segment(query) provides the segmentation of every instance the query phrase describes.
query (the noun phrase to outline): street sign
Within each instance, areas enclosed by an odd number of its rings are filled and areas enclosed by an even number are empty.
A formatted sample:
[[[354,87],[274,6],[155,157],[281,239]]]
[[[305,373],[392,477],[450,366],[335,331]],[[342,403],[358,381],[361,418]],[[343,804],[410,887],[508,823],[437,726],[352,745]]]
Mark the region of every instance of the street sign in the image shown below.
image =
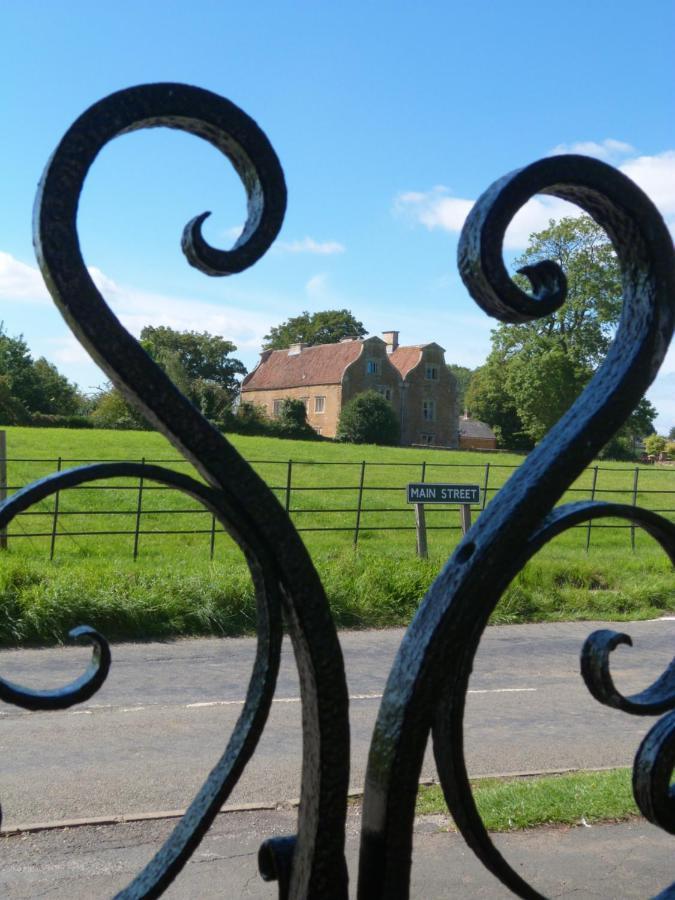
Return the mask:
[[[411,483],[407,487],[407,503],[430,504],[434,503],[472,505],[480,505],[480,487],[477,485],[455,484]]]

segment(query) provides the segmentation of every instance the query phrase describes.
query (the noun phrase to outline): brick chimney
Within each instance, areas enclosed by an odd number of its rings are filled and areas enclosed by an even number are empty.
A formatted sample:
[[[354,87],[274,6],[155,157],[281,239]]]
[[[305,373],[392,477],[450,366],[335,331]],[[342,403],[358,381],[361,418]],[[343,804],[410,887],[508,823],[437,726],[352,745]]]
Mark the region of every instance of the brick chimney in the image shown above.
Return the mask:
[[[387,346],[387,353],[390,354],[394,352],[397,348],[399,344],[399,331],[386,331],[382,332],[383,338]]]
[[[307,345],[304,343],[295,343],[291,344],[288,350],[288,356],[300,355]]]

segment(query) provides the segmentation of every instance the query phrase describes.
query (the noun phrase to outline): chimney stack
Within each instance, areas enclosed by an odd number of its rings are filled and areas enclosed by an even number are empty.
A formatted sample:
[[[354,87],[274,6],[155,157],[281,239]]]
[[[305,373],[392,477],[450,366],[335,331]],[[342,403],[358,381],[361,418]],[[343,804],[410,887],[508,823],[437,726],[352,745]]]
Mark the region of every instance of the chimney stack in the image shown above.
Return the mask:
[[[382,332],[384,340],[387,346],[387,353],[390,354],[394,352],[398,348],[399,342],[399,331],[385,331],[387,332]]]

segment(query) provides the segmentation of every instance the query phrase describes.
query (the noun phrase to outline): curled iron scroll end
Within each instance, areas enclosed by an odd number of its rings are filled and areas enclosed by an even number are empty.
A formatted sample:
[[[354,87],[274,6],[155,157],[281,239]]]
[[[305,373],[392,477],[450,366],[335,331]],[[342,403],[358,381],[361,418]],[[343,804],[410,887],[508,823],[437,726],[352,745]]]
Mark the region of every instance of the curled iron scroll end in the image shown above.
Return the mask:
[[[675,712],[671,712],[658,721],[645,737],[635,758],[633,772],[633,791],[636,802],[644,816],[654,824],[671,834],[675,834],[675,788],[671,785],[675,764]]]
[[[620,709],[625,709],[625,698],[616,690],[610,670],[609,659],[611,652],[620,645],[632,646],[632,640],[629,635],[608,629],[601,629],[592,633],[583,644],[581,655],[581,673],[588,690],[597,700],[605,705]]]
[[[0,678],[0,699],[25,709],[34,710],[55,710],[64,709],[88,699],[98,691],[106,679],[110,668],[111,658],[110,646],[105,638],[94,629],[88,626],[79,626],[69,631],[69,638],[80,643],[84,642],[93,644],[92,658],[88,667],[82,675],[63,687],[49,690],[33,690]]]
[[[226,276],[238,273],[253,265],[265,251],[271,242],[267,242],[264,248],[253,246],[241,237],[232,249],[228,251],[215,248],[206,241],[203,235],[202,225],[211,214],[209,210],[196,216],[188,222],[184,229],[181,241],[182,251],[191,265],[207,275],[214,276]]]

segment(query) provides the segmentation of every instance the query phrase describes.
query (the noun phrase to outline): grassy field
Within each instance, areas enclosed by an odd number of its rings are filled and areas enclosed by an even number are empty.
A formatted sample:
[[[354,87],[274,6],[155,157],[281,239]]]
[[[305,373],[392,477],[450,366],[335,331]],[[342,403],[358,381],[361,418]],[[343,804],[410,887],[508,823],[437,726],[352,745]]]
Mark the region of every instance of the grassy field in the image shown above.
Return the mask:
[[[144,484],[137,562],[132,557],[140,485],[126,481],[61,492],[53,562],[49,562],[55,498],[49,498],[10,526],[8,547],[0,573],[0,643],[53,642],[80,621],[96,626],[112,638],[163,637],[185,634],[241,634],[255,630],[252,585],[240,552],[222,531],[216,531],[211,561],[211,517],[183,496],[149,483]],[[433,480],[488,484],[487,503],[522,461],[519,456],[291,441],[233,436],[232,441],[285,503],[290,458],[291,466],[290,510],[323,579],[337,623],[345,627],[380,627],[407,624],[436,573],[460,536],[458,511],[444,507],[428,512],[430,558],[416,559],[413,510],[406,505],[404,486],[412,480]],[[637,531],[632,553],[630,527],[610,528],[594,524],[588,554],[586,526],[565,533],[543,549],[509,587],[492,619],[497,622],[546,621],[560,619],[621,619],[648,617],[675,610],[675,587],[671,567],[653,540]],[[7,428],[8,482],[13,489],[56,470],[87,461],[110,459],[159,462],[184,472],[192,471],[165,439],[154,433]],[[589,498],[595,478],[595,497],[633,502],[635,465],[603,463],[583,473],[564,499]],[[636,502],[646,508],[675,508],[675,468],[640,466]],[[353,548],[362,461],[366,461],[358,550]],[[337,530],[327,532],[310,530],[328,526]],[[166,530],[190,532],[171,536]]]

